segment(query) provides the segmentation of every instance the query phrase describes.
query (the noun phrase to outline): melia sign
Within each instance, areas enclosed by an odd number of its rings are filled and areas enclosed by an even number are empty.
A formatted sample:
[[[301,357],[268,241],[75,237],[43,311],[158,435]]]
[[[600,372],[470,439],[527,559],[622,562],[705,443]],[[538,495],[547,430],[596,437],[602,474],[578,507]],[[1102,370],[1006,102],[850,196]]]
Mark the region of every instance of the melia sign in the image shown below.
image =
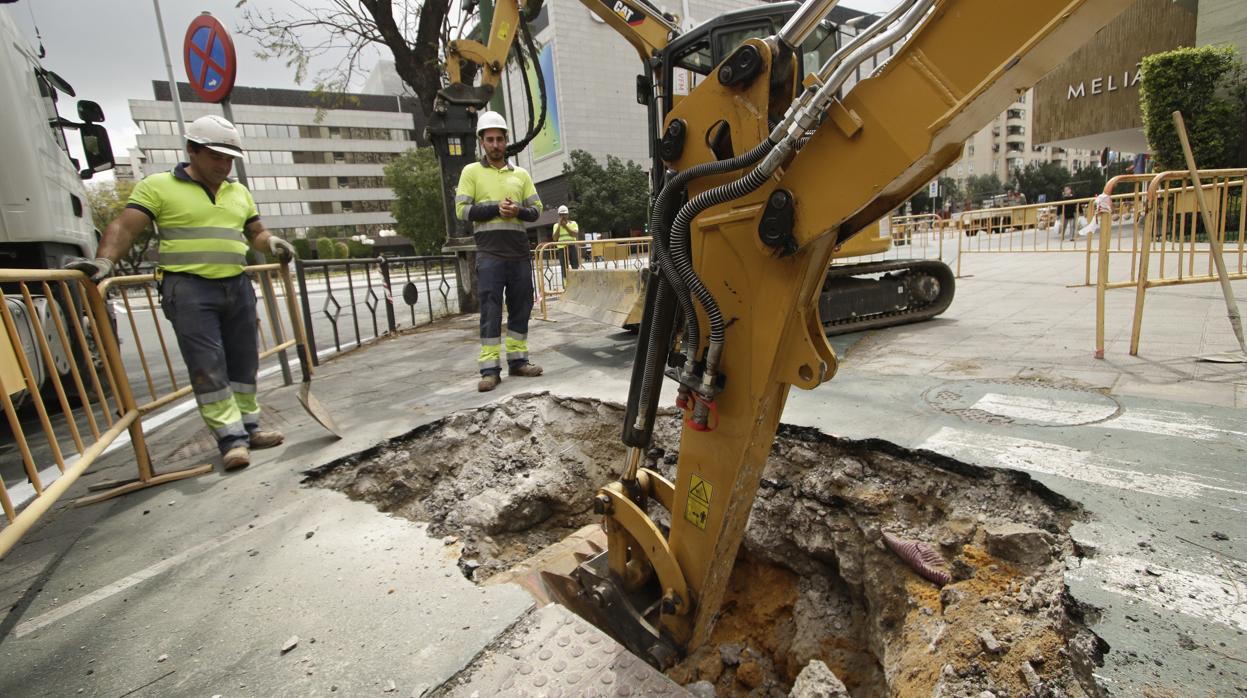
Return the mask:
[[[1132,88],[1137,86],[1141,77],[1141,67],[1137,64],[1133,71],[1123,71],[1119,74],[1114,73],[1081,81],[1076,84],[1070,83],[1067,89],[1067,101],[1092,95],[1097,95],[1114,92],[1120,89]]]

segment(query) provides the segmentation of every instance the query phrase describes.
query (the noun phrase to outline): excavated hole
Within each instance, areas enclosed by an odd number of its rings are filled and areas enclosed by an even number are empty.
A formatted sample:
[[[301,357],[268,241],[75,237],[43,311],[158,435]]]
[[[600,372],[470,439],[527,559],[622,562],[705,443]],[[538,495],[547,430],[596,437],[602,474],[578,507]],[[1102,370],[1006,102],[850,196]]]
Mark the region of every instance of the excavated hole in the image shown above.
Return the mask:
[[[1082,611],[1065,591],[1062,574],[1066,560],[1080,557],[1067,529],[1084,512],[1020,472],[984,469],[925,452],[912,452],[883,441],[846,441],[813,430],[783,425],[773,446],[725,602],[711,641],[667,672],[684,685],[708,681],[720,696],[784,696],[810,660],[822,660],[856,697],[900,696],[1088,696],[1101,695],[1090,675],[1107,646],[1084,625]],[[618,438],[624,410],[615,404],[542,395],[519,396],[478,409],[453,414],[386,444],[310,473],[309,481],[375,504],[379,510],[429,524],[430,532],[461,548],[459,566],[469,578],[483,582],[596,519],[589,506],[595,488],[616,477],[625,451]],[[883,543],[885,533],[897,540],[925,543],[942,559],[953,580],[942,588],[918,575]],[[649,463],[673,477],[680,422],[674,414],[659,417]]]

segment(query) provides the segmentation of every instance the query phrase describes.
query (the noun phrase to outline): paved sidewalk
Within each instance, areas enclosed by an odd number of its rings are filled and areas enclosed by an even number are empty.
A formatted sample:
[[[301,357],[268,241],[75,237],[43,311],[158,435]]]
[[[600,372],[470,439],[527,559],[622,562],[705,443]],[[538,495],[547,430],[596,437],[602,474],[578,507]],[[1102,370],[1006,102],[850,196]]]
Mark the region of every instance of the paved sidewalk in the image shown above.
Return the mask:
[[[475,393],[476,321],[469,316],[449,320],[339,356],[317,370],[312,392],[332,410],[349,437],[335,442],[299,409],[296,387],[262,386],[269,420],[289,435],[285,446],[255,454],[255,464],[236,474],[216,473],[81,509],[60,507],[0,564],[0,599],[9,610],[0,623],[0,696],[121,695],[152,682],[132,695],[420,695],[465,685],[488,687],[509,667],[504,640],[543,627],[526,594],[514,586],[475,586],[456,569],[457,547],[426,535],[424,526],[391,517],[337,493],[301,485],[304,471],[369,448],[450,413],[533,390],[625,401],[634,337],[555,312],[556,322],[533,321],[533,353],[548,373],[539,379],[506,379],[494,394]],[[1108,351],[1105,360],[1092,359],[1094,289],[1066,287],[1081,281],[1081,257],[1033,255],[978,255],[966,261],[956,300],[944,317],[924,324],[835,338],[842,363],[836,379],[812,392],[794,391],[782,420],[853,438],[876,437],[985,465],[1022,469],[1088,508],[1094,517],[1073,532],[1090,556],[1067,576],[1073,596],[1097,608],[1088,618],[1112,648],[1097,675],[1112,695],[1140,695],[1145,686],[1179,695],[1230,694],[1247,686],[1243,633],[1247,628],[1247,526],[1242,522],[1247,492],[1247,366],[1196,363],[1193,356],[1234,347],[1215,284],[1151,292],[1140,358],[1126,355],[1132,293],[1110,293]],[[213,453],[193,413],[153,433],[150,446],[161,469],[199,462]],[[123,447],[75,487],[129,475],[134,468]]]

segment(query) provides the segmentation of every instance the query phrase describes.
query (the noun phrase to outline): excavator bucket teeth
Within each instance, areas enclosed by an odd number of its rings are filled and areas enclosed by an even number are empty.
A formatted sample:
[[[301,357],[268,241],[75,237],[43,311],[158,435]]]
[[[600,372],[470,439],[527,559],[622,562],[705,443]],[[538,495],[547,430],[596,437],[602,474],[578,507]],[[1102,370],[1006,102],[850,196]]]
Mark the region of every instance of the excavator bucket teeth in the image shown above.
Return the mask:
[[[550,600],[563,606],[600,629],[606,631],[610,626],[609,621],[598,603],[588,596],[580,582],[572,577],[543,571],[540,577],[545,591]]]
[[[577,552],[572,554],[576,560],[578,564],[581,564],[592,558],[597,551],[595,551],[594,554],[588,554]]]

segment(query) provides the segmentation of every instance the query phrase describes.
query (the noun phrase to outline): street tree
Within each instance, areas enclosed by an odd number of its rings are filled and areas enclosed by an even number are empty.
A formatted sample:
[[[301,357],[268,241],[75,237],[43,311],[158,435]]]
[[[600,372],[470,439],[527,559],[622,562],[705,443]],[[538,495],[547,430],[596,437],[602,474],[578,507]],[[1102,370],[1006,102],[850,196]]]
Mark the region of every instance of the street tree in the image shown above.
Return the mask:
[[[936,202],[939,209],[942,210],[946,207],[951,209],[964,201],[964,193],[958,180],[949,176],[942,176],[937,179],[940,193],[939,196],[939,201]]]
[[[932,200],[929,194],[928,188],[924,186],[916,191],[909,199],[910,209],[910,214],[913,215],[925,214],[931,212]]]
[[[396,193],[390,209],[396,221],[397,231],[412,241],[416,255],[436,254],[445,240],[442,201],[440,190],[442,182],[433,148],[419,148],[409,150],[385,166],[385,182]]]
[[[1175,110],[1182,113],[1196,162],[1200,168],[1215,169],[1247,165],[1247,92],[1247,72],[1233,46],[1206,46],[1194,48],[1183,48],[1143,57],[1140,87],[1140,103],[1146,136],[1158,169],[1185,169],[1185,160],[1171,115]]]
[[[624,162],[609,154],[604,167],[587,151],[573,150],[564,168],[569,187],[569,195],[574,207],[573,214],[583,232],[610,232],[613,237],[626,236],[630,231],[642,229],[646,221],[648,198],[648,178],[641,166],[631,161]]]
[[[985,175],[970,175],[966,181],[966,196],[971,207],[978,207],[986,199],[1004,192],[1004,187],[998,176],[994,173]]]
[[[292,0],[282,4],[283,9],[244,7],[239,31],[259,43],[258,56],[264,60],[282,60],[294,70],[296,83],[305,81],[312,61],[325,55],[340,57],[336,64],[314,76],[315,92],[326,97],[326,107],[336,106],[356,75],[369,67],[374,59],[371,49],[388,50],[393,57],[397,74],[415,95],[426,117],[432,114],[434,97],[440,86],[440,65],[444,46],[450,37],[451,28],[448,22],[452,0],[324,0],[314,3],[307,0]],[[238,6],[245,6],[249,0],[240,0]]]
[[[135,184],[134,182],[114,180],[110,182],[100,182],[89,185],[87,193],[93,220],[97,228],[101,231],[121,214],[127,203]],[[154,230],[149,221],[142,233],[135,238],[130,248],[118,263],[125,274],[138,274],[139,267],[154,241]]]
[[[1070,180],[1070,172],[1059,162],[1031,162],[1021,169],[1015,169],[1013,175],[1014,185],[1029,204],[1039,202],[1041,194],[1048,201],[1059,200],[1063,188]]]

